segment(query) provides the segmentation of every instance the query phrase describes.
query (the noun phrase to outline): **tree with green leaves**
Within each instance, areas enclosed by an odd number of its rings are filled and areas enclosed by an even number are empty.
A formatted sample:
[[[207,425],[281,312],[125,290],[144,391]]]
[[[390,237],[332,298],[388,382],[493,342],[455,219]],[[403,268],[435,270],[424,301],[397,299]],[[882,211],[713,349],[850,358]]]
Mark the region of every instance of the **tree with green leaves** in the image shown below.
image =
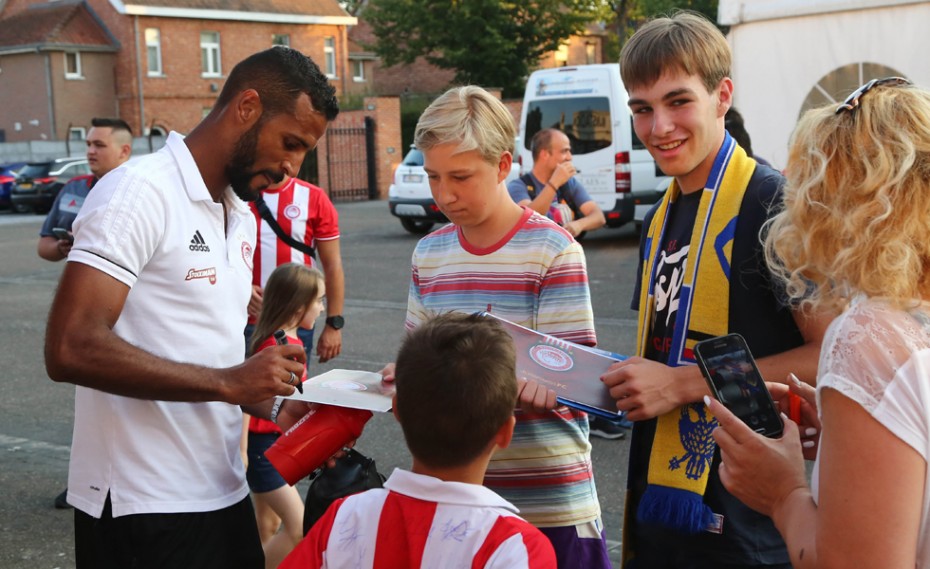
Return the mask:
[[[616,61],[619,56],[620,49],[625,42],[643,22],[651,18],[670,14],[677,10],[685,9],[699,12],[716,24],[717,18],[718,0],[607,0],[603,20],[608,24],[607,28],[611,33],[606,53],[608,59]],[[725,34],[727,29],[721,28]]]
[[[456,82],[502,88],[505,97],[521,96],[529,72],[544,54],[555,50],[571,36],[582,31],[588,23],[599,19],[603,14],[604,0],[369,0],[364,7],[363,17],[371,26],[378,42],[366,48],[376,51],[386,66],[414,62],[418,56],[440,68],[454,70]]]

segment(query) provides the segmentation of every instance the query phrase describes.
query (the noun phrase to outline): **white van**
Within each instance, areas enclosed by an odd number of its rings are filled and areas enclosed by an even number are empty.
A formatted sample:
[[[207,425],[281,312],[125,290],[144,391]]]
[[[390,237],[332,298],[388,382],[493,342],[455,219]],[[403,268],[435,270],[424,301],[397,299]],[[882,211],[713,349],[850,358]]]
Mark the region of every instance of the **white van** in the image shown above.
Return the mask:
[[[530,146],[533,135],[545,128],[557,128],[570,138],[574,165],[579,171],[576,177],[605,214],[608,227],[618,227],[633,220],[638,205],[640,211],[647,209],[663,195],[656,189],[664,186],[665,176],[633,131],[631,113],[628,107],[628,95],[622,83],[618,64],[598,64],[540,70],[531,74],[526,86],[519,130],[521,144],[518,149],[522,173],[531,172],[533,161]]]

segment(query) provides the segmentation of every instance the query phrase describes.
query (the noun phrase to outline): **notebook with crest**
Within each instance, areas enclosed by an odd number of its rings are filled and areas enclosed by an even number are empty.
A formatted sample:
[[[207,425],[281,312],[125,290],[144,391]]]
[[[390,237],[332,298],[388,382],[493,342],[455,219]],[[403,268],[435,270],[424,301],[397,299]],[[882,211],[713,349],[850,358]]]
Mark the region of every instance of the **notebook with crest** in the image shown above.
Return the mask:
[[[626,356],[562,340],[521,326],[489,313],[483,312],[483,316],[496,318],[513,339],[516,351],[517,378],[535,381],[554,390],[560,403],[614,421],[619,418],[616,403],[611,397],[607,387],[598,379],[613,363],[625,360]]]

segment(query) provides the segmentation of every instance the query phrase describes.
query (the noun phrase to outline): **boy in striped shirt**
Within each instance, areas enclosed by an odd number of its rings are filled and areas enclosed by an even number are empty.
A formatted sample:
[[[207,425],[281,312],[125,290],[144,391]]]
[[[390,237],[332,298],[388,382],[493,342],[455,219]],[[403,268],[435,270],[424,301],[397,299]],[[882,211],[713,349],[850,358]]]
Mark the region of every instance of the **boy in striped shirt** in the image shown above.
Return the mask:
[[[516,507],[481,485],[492,452],[510,444],[515,422],[512,412],[517,396],[514,346],[507,332],[492,318],[448,312],[425,323],[405,338],[396,363],[396,392],[393,408],[413,458],[413,471],[395,470],[382,489],[371,490],[335,502],[280,567],[286,569],[328,567],[389,568],[441,567],[446,568],[554,569],[557,565],[551,544],[537,529],[516,515]]]
[[[596,342],[584,253],[579,245],[566,230],[530,209],[513,203],[503,183],[513,161],[511,150],[515,134],[513,119],[503,103],[479,87],[469,86],[450,90],[433,102],[420,118],[415,133],[415,144],[424,154],[424,166],[435,202],[452,223],[421,239],[413,254],[406,327],[413,331],[433,313],[487,311],[518,324],[567,340],[593,346]],[[556,404],[555,391],[522,380],[513,444],[492,456],[484,484],[520,508],[521,515],[545,534],[553,544],[560,567],[610,568],[591,463],[588,419],[585,413]]]

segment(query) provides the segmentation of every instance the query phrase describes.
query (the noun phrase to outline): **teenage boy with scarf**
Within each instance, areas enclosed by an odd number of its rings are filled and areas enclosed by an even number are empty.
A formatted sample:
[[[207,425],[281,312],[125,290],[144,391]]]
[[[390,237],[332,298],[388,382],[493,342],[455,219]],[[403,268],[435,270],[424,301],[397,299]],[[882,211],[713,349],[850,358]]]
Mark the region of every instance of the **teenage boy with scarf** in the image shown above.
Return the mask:
[[[624,543],[624,568],[681,568],[790,567],[787,551],[771,520],[754,512],[726,492],[718,479],[719,456],[710,434],[716,422],[701,402],[708,389],[691,352],[696,341],[733,332],[743,335],[767,380],[783,382],[791,371],[805,381],[814,382],[822,335],[828,322],[818,316],[807,317],[780,302],[764,260],[759,232],[780,197],[781,174],[752,160],[724,130],[724,116],[732,104],[731,53],[725,38],[710,22],[695,13],[681,12],[646,23],[624,46],[620,64],[636,131],[662,170],[675,178],[662,201],[646,216],[640,247],[639,275],[631,306],[639,312],[637,356],[612,367],[602,378],[618,405],[635,423],[631,445]]]

